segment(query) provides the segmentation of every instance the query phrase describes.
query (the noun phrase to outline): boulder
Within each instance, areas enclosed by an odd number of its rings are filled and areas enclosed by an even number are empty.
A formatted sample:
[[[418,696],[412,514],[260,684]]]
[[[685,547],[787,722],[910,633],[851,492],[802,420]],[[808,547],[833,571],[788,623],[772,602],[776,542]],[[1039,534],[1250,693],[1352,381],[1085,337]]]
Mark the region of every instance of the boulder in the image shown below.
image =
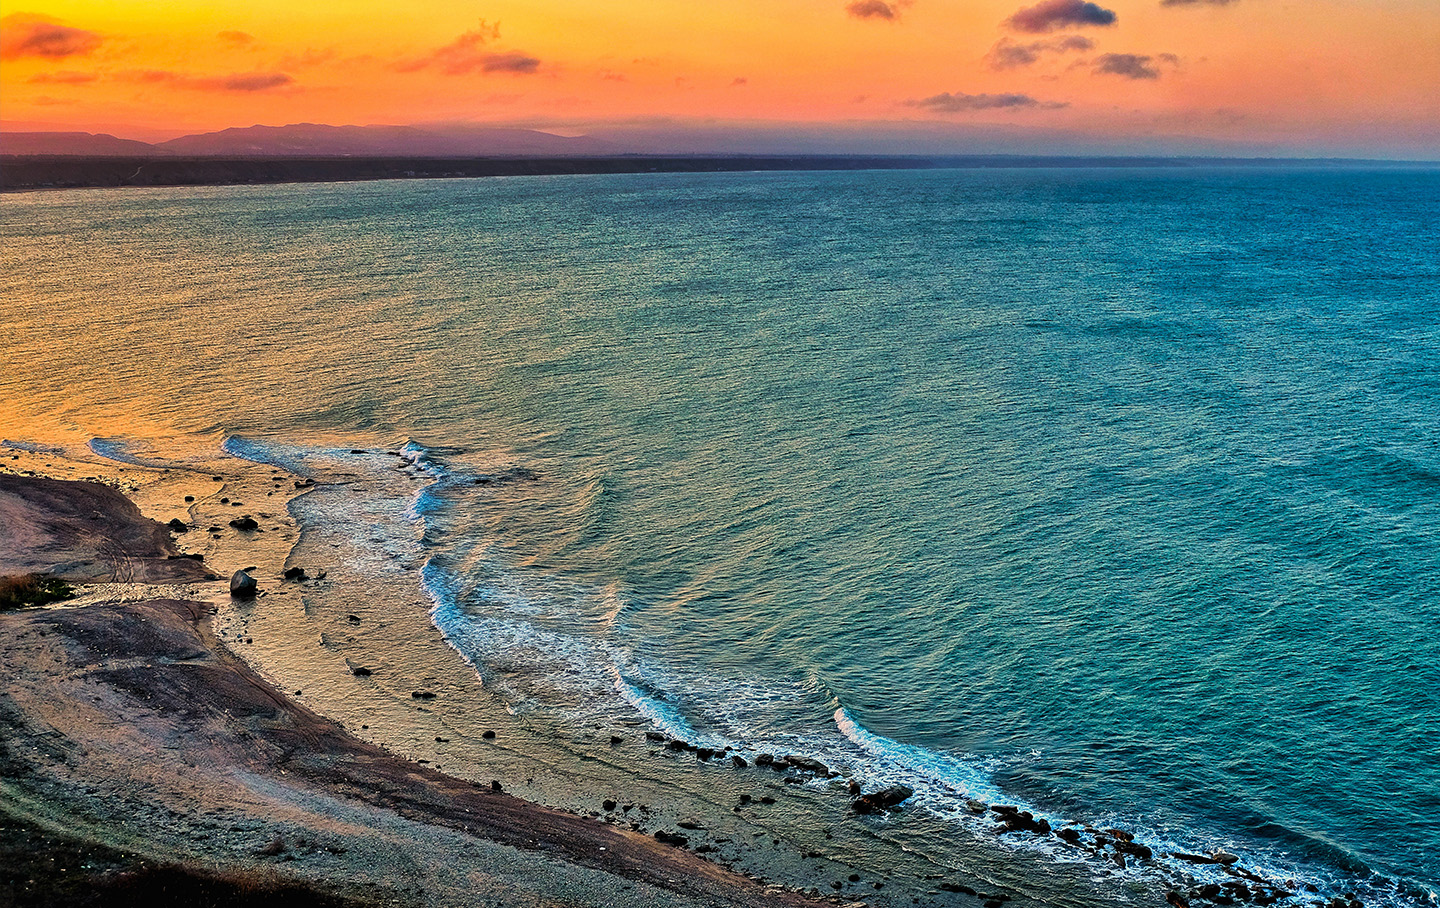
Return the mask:
[[[237,597],[249,597],[254,596],[258,589],[258,582],[244,570],[239,570],[232,575],[229,586],[231,595]]]
[[[831,775],[830,769],[820,761],[793,755],[785,757],[790,767],[820,776],[827,777]]]
[[[851,804],[856,813],[869,814],[897,807],[914,794],[914,790],[908,786],[896,785],[858,797]]]

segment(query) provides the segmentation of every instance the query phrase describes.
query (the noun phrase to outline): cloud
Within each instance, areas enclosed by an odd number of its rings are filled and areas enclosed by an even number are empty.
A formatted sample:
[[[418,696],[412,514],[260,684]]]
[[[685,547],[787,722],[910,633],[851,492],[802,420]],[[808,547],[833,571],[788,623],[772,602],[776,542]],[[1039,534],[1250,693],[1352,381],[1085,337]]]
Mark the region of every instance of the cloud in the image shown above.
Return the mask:
[[[254,36],[246,32],[235,30],[223,30],[217,33],[217,37],[222,41],[237,46],[247,46],[253,44],[256,40]]]
[[[1121,53],[1105,53],[1095,59],[1093,72],[1097,74],[1110,74],[1136,80],[1154,80],[1160,77],[1160,71],[1151,64],[1154,57],[1147,55]]]
[[[481,20],[479,28],[462,34],[452,42],[437,49],[424,56],[396,63],[394,69],[401,72],[412,72],[432,68],[437,69],[447,75],[463,75],[475,72],[492,73],[532,74],[538,71],[542,61],[527,54],[516,52],[493,52],[485,49],[486,45],[499,38],[499,27]]]
[[[1101,26],[1115,25],[1118,18],[1116,13],[1087,0],[1044,0],[1037,5],[1020,9],[1004,22],[1008,27],[1017,31],[1029,33],[1043,33],[1066,27]]]
[[[483,55],[480,64],[481,70],[486,73],[499,72],[521,74],[531,74],[537,71],[541,63],[540,59],[516,52],[496,53]]]
[[[272,90],[292,85],[295,81],[293,77],[283,72],[259,72],[232,74],[220,76],[197,76],[169,71],[147,70],[126,74],[130,80],[148,84],[168,84],[185,89],[226,92],[258,92]]]
[[[1011,93],[995,94],[973,94],[945,92],[925,98],[904,102],[909,106],[917,107],[939,113],[959,113],[980,110],[1026,109],[1036,108],[1053,109],[1068,106],[1062,103],[1042,102],[1028,95]]]
[[[96,81],[99,77],[93,73],[70,71],[61,71],[50,73],[39,73],[26,80],[31,83],[42,84],[82,84]]]
[[[0,19],[0,59],[16,59],[28,56],[58,59],[90,53],[100,45],[102,38],[98,33],[62,25],[49,17],[17,12]]]
[[[884,0],[855,0],[846,6],[847,13],[854,18],[863,19],[880,19],[890,21],[898,21],[900,14],[898,3],[889,3]]]
[[[1026,67],[1038,62],[1042,55],[1048,53],[1060,54],[1077,51],[1088,51],[1094,49],[1094,43],[1089,39],[1082,36],[1068,35],[1049,41],[1038,41],[1022,44],[1016,43],[1007,38],[1002,38],[986,56],[992,69],[1001,70]]]
[[[1236,0],[1161,0],[1161,6],[1194,6],[1203,5],[1224,6],[1236,2]]]

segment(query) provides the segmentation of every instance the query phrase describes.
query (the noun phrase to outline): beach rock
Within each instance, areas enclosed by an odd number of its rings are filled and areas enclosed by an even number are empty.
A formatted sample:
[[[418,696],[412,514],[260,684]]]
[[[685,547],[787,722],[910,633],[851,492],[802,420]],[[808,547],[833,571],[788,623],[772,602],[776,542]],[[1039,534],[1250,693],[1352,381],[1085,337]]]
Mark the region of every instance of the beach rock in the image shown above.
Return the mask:
[[[715,752],[713,749],[706,747],[700,747],[695,749],[695,751],[697,758],[703,761],[708,761],[715,756]]]
[[[858,797],[852,803],[852,808],[856,813],[869,814],[897,807],[914,794],[914,790],[908,786],[899,785],[890,787]]]
[[[492,730],[487,730],[482,733],[482,738],[488,740],[492,740],[496,738],[496,733]]]
[[[741,756],[731,754],[731,760],[732,764],[735,768],[742,769],[747,768],[748,764],[746,760]]]
[[[616,801],[608,799],[602,802],[602,806],[605,811],[614,811],[618,806]]]
[[[304,568],[298,567],[289,567],[283,573],[283,577],[286,581],[303,580],[308,579]]]
[[[681,847],[688,845],[688,838],[678,833],[660,830],[654,833],[654,838],[661,843]]]
[[[252,531],[258,528],[258,524],[251,516],[246,515],[229,521],[229,525],[236,529],[244,531]]]
[[[192,494],[184,496],[184,501],[188,503],[194,502],[195,498]]]
[[[756,757],[754,762],[757,767],[764,767],[769,766],[775,763],[775,759],[773,755],[766,753],[762,753]]]
[[[177,518],[170,520],[166,525],[171,532],[180,533],[188,532],[190,527],[185,523]]]
[[[1184,852],[1171,852],[1170,856],[1179,860],[1194,864],[1205,865],[1213,865],[1221,863],[1215,858],[1210,856],[1193,854]]]
[[[666,740],[666,736],[662,733],[650,731],[652,732],[646,732],[646,739],[653,742],[662,742]]]
[[[793,755],[784,758],[790,767],[820,776],[827,777],[831,775],[830,769],[820,761]]]
[[[356,666],[351,668],[353,676],[362,677],[370,677],[373,673],[371,669],[360,666]]]
[[[1010,832],[1018,831],[1044,835],[1048,834],[1052,831],[1049,822],[1043,818],[1038,820],[1028,811],[1022,811],[1015,807],[1007,805],[996,805],[991,807],[992,811],[998,815],[1003,825],[1003,831]]]
[[[431,691],[425,690],[420,690],[418,691],[413,691],[411,695],[413,699],[428,700],[435,699],[437,695]]]
[[[358,615],[350,614],[345,617],[347,621],[352,624],[358,624],[362,622]]]
[[[624,739],[621,736],[617,735],[610,735],[610,743],[612,746],[622,744]]]
[[[181,553],[179,554],[167,556],[167,560],[191,560],[199,562],[204,562],[204,555],[200,553]]]
[[[740,794],[739,797],[739,804],[744,805],[749,804],[753,799],[751,795],[747,794]]]
[[[492,780],[491,785],[491,790],[495,792],[500,792],[503,790],[501,784],[498,780]]]
[[[677,823],[680,828],[693,831],[697,830],[701,830],[705,828],[703,825],[693,821],[681,821]]]
[[[235,597],[249,597],[254,595],[258,589],[258,582],[244,570],[238,570],[232,576],[229,587],[231,595]]]

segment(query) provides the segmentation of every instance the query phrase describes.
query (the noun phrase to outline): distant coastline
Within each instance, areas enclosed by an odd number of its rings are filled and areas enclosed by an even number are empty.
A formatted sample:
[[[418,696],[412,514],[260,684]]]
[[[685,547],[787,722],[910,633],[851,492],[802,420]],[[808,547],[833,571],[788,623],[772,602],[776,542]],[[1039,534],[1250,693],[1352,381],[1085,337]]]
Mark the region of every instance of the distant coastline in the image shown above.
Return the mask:
[[[853,155],[647,155],[428,157],[378,156],[264,156],[52,155],[0,155],[0,191],[12,192],[53,189],[266,184],[384,180],[592,174],[890,170],[963,168],[1088,168],[1235,167],[1258,168],[1436,167],[1435,163],[1328,158],[1324,159],[1212,157],[991,155],[939,156]]]

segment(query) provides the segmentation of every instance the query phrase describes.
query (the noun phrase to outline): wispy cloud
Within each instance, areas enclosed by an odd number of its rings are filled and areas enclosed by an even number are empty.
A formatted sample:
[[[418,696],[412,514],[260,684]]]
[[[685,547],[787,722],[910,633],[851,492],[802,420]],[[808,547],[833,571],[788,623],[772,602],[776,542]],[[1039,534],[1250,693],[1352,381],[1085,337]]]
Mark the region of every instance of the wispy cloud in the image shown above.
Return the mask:
[[[124,77],[132,81],[149,84],[167,84],[186,89],[223,92],[262,92],[288,87],[295,83],[294,77],[282,72],[257,72],[232,74],[217,76],[203,76],[160,70],[144,70],[127,73]]]
[[[1025,43],[1017,43],[1008,38],[1002,38],[985,57],[993,69],[1000,70],[1021,68],[1035,64],[1044,55],[1048,53],[1058,54],[1088,51],[1094,49],[1094,42],[1082,36],[1068,35],[1052,40],[1044,40]]]
[[[481,71],[486,73],[499,72],[522,74],[530,74],[535,72],[539,69],[541,61],[537,58],[518,52],[496,53],[483,55],[480,64]]]
[[[1029,33],[1044,33],[1063,28],[1091,26],[1112,26],[1119,20],[1116,13],[1087,0],[1044,0],[1037,5],[1020,9],[1004,22],[1008,27],[1017,31]]]
[[[1161,6],[1193,6],[1204,5],[1221,6],[1230,5],[1238,0],[1161,0]]]
[[[99,77],[94,73],[71,71],[58,71],[60,72],[40,73],[32,76],[26,81],[37,84],[83,84],[96,81]]]
[[[253,45],[256,40],[254,36],[248,33],[237,30],[223,30],[217,33],[217,37],[223,42],[239,47]]]
[[[98,33],[63,25],[49,17],[26,13],[16,13],[0,18],[0,59],[15,59],[31,56],[52,59],[61,59],[90,53],[100,45],[103,39]]]
[[[889,21],[897,21],[900,17],[900,3],[891,3],[884,0],[855,0],[845,7],[847,13],[854,18],[863,19],[875,19]]]
[[[1168,53],[1145,55],[1126,53],[1108,53],[1098,56],[1093,62],[1093,73],[1115,75],[1134,80],[1155,80],[1160,78],[1161,72],[1155,61],[1174,66],[1179,65],[1180,60],[1176,55]]]
[[[477,72],[488,73],[533,74],[539,70],[541,61],[533,56],[518,52],[497,52],[486,49],[488,44],[499,38],[499,27],[481,20],[479,28],[462,34],[453,41],[423,56],[403,61],[393,66],[397,71],[412,72],[434,68],[447,75],[463,75]]]
[[[921,99],[906,101],[907,105],[939,113],[960,113],[984,110],[1027,109],[1055,109],[1068,106],[1064,103],[1042,102],[1026,94],[1010,93],[992,94],[988,93],[974,94],[946,92]]]

